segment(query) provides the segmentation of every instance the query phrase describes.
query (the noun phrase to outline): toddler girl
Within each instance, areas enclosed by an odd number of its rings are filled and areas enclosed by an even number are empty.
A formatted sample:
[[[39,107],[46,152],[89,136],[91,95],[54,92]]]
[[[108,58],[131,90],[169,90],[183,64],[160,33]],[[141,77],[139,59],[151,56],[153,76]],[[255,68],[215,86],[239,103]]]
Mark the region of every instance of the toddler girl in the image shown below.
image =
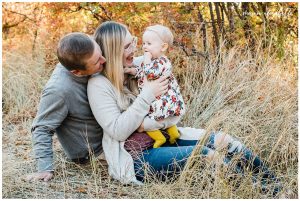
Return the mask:
[[[126,72],[136,76],[138,80],[138,86],[141,91],[145,79],[152,80],[158,78],[163,75],[169,76],[169,83],[168,92],[161,96],[157,97],[155,101],[151,104],[150,109],[148,115],[151,119],[160,120],[175,116],[179,117],[183,115],[185,111],[185,107],[181,93],[177,82],[172,72],[172,67],[171,63],[165,55],[167,50],[173,43],[173,35],[169,28],[161,25],[156,25],[147,27],[143,35],[143,47],[144,55],[141,62],[133,68],[129,70],[127,68]],[[166,139],[159,129],[152,131],[146,131],[147,133],[155,142],[153,146],[155,148],[159,147],[166,142]],[[169,141],[172,145],[180,135],[176,126],[174,125],[166,129],[167,132],[170,137]]]

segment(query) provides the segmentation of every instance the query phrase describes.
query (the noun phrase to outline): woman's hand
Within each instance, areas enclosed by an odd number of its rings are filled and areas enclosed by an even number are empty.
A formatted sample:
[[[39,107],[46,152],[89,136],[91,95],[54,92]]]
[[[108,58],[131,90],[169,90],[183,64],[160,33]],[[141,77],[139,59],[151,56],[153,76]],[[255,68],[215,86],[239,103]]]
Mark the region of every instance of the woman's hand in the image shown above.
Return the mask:
[[[165,94],[168,90],[168,85],[169,81],[167,77],[165,76],[161,76],[161,77],[157,79],[152,81],[148,81],[146,76],[144,79],[144,87],[149,87],[153,93],[155,97]]]
[[[137,132],[140,132],[138,133],[143,132],[144,132],[144,121],[139,127],[137,130]]]
[[[137,71],[136,73],[136,68],[130,67],[125,67],[124,69],[124,73],[132,75],[136,75]]]

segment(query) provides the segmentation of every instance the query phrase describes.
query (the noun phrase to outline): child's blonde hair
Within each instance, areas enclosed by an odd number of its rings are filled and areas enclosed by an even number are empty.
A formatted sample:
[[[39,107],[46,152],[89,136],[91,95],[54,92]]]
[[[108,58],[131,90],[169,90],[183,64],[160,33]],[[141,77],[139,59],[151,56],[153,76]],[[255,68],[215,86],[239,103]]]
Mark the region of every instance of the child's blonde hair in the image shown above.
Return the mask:
[[[167,43],[170,48],[173,44],[174,37],[171,31],[168,27],[161,25],[155,25],[147,27],[145,31],[150,31],[154,32],[160,37],[163,42]]]

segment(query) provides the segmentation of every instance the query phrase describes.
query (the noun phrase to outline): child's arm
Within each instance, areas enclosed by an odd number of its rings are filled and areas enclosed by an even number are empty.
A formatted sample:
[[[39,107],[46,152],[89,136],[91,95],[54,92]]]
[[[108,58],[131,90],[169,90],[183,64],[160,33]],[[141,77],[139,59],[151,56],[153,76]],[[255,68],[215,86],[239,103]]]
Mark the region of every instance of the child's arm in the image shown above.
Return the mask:
[[[151,56],[149,60],[149,56],[145,54],[144,63],[144,70],[146,77],[147,75],[148,80],[156,79],[161,76],[164,75],[169,76],[171,73],[172,66],[169,60],[164,57],[159,58],[151,61]],[[150,59],[150,63],[149,61]]]
[[[131,67],[125,67],[124,69],[124,73],[131,74],[129,75],[134,75],[135,77],[140,78],[142,77],[142,70],[141,65],[144,59],[144,56],[140,56],[138,57],[134,57],[133,62]]]
[[[139,78],[143,77],[143,73],[142,70],[143,70],[141,66],[144,60],[144,56],[140,56],[138,57],[134,57],[133,62],[133,67],[135,70],[134,75],[133,73],[131,74],[136,76],[135,77],[139,79]]]

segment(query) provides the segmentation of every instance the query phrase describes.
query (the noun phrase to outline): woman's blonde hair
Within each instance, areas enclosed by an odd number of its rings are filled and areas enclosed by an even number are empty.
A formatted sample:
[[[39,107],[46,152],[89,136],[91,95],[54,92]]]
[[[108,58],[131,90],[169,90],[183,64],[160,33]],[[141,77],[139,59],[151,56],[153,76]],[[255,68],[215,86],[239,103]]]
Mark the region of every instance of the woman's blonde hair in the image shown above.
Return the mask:
[[[94,36],[96,41],[99,45],[102,51],[103,55],[106,59],[106,63],[104,64],[104,68],[103,73],[111,82],[119,92],[123,91],[124,74],[123,67],[124,40],[125,36],[126,38],[127,28],[123,25],[112,21],[108,21],[101,24],[96,30]]]
[[[124,87],[124,71],[123,67],[124,41],[128,30],[126,26],[122,24],[112,21],[108,21],[101,24],[96,30],[94,36],[95,40],[99,45],[106,60],[103,71],[104,76],[106,76],[117,90],[119,96],[118,100],[120,101],[119,104],[120,107],[125,110],[137,95],[138,92],[136,80],[132,80],[131,78],[126,81],[128,89]]]

